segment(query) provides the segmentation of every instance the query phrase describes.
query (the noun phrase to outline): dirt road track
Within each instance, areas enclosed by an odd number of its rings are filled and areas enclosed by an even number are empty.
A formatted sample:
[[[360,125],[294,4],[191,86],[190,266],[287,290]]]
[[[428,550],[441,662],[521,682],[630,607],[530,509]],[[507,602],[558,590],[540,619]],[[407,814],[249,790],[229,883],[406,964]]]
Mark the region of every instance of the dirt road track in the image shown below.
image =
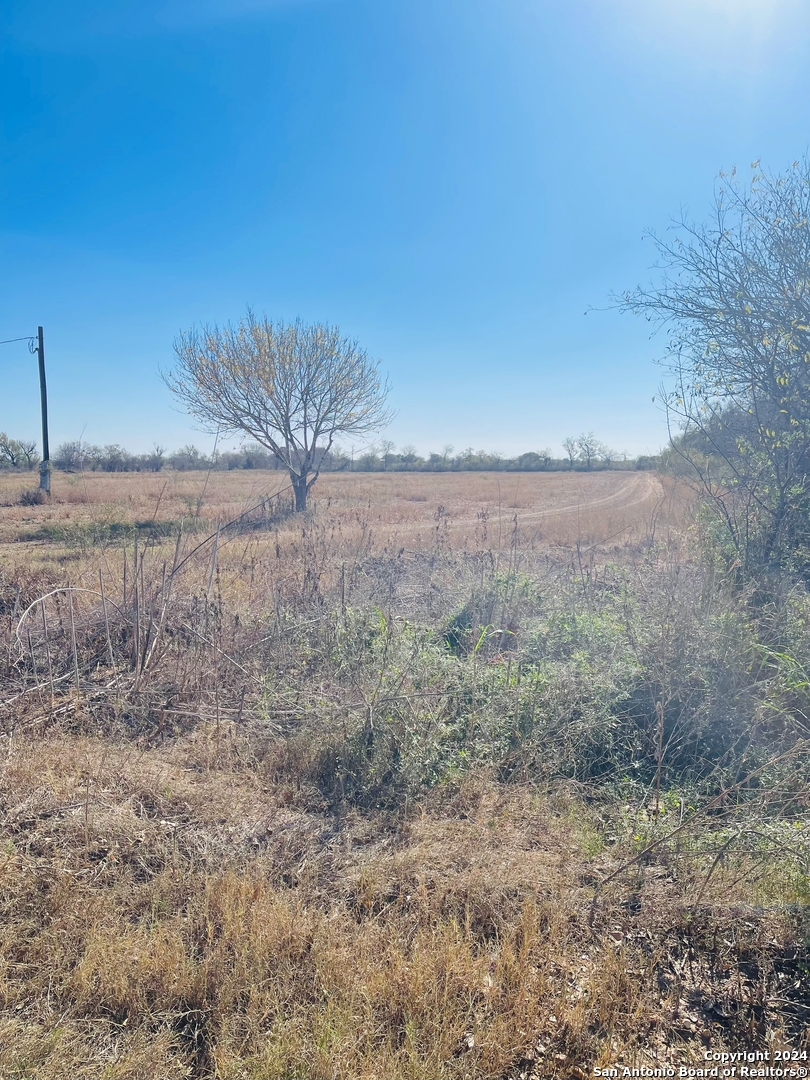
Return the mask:
[[[646,472],[632,473],[628,480],[617,490],[607,495],[592,499],[583,499],[560,506],[526,511],[510,507],[502,507],[502,513],[512,518],[516,514],[520,525],[550,517],[574,514],[599,508],[629,509],[650,499],[658,499],[663,497],[663,488],[658,478]],[[475,518],[453,518],[450,523],[455,526],[474,524],[479,520]]]
[[[658,478],[646,472],[632,473],[627,482],[616,491],[596,499],[582,500],[561,506],[533,511],[519,515],[519,523],[523,523],[551,516],[570,514],[598,508],[610,507],[617,509],[629,509],[650,499],[663,497],[663,488]]]

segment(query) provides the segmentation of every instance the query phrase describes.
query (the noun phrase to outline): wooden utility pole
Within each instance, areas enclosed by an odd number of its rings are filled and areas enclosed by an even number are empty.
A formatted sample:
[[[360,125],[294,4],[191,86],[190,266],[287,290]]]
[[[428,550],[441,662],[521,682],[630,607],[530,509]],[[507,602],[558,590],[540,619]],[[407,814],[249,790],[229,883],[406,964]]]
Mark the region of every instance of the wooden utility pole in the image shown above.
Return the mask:
[[[45,371],[43,327],[39,325],[37,335],[37,348],[40,386],[42,431],[42,461],[40,467],[40,488],[50,495],[50,468],[48,425],[47,394],[46,375]]]

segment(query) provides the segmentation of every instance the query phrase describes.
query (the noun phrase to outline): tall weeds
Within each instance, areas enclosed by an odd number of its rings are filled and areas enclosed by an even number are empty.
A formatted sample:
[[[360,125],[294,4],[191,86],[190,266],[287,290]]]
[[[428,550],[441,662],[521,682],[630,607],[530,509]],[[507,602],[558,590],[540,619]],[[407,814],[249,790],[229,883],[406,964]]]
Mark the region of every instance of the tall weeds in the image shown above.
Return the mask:
[[[123,1077],[578,1077],[607,1062],[685,1061],[700,1048],[807,1045],[810,811],[807,800],[810,604],[803,586],[786,586],[767,600],[738,588],[682,529],[683,515],[654,502],[628,542],[553,544],[513,516],[494,534],[490,512],[467,509],[472,534],[454,532],[454,516],[426,505],[408,543],[403,522],[380,523],[368,506],[326,506],[302,520],[243,505],[203,536],[178,529],[63,552],[66,561],[0,563],[0,664],[4,830],[0,994],[1,1075]]]

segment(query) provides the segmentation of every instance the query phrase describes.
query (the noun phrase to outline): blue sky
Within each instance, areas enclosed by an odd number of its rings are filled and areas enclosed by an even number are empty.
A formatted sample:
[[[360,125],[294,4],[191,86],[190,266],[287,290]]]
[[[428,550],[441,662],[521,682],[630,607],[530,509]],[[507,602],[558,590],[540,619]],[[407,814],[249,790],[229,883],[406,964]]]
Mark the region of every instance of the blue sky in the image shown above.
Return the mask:
[[[610,292],[651,280],[654,255],[645,228],[662,231],[683,206],[698,220],[709,214],[716,173],[760,158],[773,171],[785,170],[810,144],[810,0],[150,0],[5,0],[0,40],[0,339],[46,329],[53,443],[82,436],[92,443],[120,442],[134,450],[210,442],[172,402],[156,372],[171,363],[173,337],[196,322],[238,320],[248,304],[271,316],[337,323],[383,363],[397,415],[386,436],[426,451],[449,444],[515,453],[558,444],[566,436],[589,430],[619,451],[655,451],[667,437],[662,415],[651,400],[663,374],[654,362],[664,347],[645,324],[606,308]],[[0,347],[0,428],[18,436],[38,436],[36,365],[22,344]]]

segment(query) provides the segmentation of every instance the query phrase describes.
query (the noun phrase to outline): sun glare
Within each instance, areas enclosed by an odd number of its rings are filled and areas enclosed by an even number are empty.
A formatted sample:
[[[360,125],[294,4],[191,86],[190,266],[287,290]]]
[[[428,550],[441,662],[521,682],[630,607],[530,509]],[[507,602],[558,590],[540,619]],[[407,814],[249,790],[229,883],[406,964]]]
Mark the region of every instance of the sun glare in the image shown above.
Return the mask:
[[[638,38],[675,47],[680,54],[699,57],[709,62],[726,62],[734,60],[759,66],[789,31],[802,7],[802,0],[618,0],[613,14],[618,16],[619,27],[614,21],[613,30],[618,30],[627,38]]]

